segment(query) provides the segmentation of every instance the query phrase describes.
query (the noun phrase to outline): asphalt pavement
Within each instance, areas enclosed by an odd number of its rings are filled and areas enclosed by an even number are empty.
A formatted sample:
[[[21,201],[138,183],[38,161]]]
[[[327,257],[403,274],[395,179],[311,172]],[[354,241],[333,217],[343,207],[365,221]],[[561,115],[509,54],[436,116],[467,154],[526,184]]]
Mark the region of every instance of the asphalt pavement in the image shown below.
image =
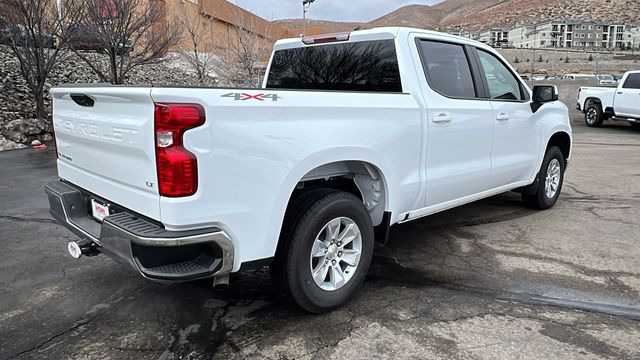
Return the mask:
[[[640,359],[640,133],[621,123],[609,123],[603,128],[590,130],[574,112],[575,145],[562,196],[556,207],[543,213],[524,209],[517,194],[508,193],[393,228],[390,245],[377,249],[371,270],[361,292],[348,306],[328,314],[311,316],[289,304],[272,284],[266,268],[232,275],[230,287],[214,290],[208,282],[163,286],[149,282],[104,256],[74,260],[66,253],[66,243],[76,237],[50,218],[43,184],[56,180],[55,151],[29,149],[0,153],[0,359],[124,359],[219,359],[422,358],[475,359]]]

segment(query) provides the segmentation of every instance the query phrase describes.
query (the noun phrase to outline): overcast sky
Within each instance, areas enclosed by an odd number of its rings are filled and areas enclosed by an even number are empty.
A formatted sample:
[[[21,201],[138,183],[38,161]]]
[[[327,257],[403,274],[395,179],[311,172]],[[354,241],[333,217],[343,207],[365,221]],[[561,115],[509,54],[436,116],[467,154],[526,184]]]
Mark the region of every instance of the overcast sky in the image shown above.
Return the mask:
[[[353,0],[316,0],[311,6],[308,13],[308,18],[322,20],[363,22],[373,20],[405,5],[416,4],[430,5],[439,2],[439,0],[361,0],[357,1]],[[251,11],[269,20],[297,18],[302,18],[302,0],[230,0],[238,5]]]

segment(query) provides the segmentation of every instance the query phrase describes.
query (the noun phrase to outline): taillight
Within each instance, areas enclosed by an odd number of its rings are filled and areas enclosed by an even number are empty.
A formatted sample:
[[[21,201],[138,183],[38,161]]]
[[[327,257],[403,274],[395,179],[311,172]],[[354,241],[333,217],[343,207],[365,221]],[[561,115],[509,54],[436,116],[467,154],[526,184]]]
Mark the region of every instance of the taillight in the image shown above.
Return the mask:
[[[197,161],[195,156],[183,147],[183,136],[186,131],[205,124],[205,112],[203,107],[197,104],[155,103],[155,136],[156,160],[159,192],[161,196],[170,197],[183,197],[192,195],[196,193],[198,185]]]

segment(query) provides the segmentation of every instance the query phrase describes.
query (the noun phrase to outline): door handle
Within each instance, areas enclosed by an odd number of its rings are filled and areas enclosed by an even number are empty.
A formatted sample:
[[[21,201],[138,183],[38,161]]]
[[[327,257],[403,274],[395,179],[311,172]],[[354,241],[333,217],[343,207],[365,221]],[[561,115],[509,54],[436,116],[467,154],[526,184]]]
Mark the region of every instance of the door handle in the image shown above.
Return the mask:
[[[510,120],[510,116],[506,113],[501,113],[497,115],[496,118],[499,121],[506,121]]]
[[[442,113],[438,115],[433,117],[432,120],[435,123],[447,123],[452,121],[452,117],[449,115],[445,113]]]

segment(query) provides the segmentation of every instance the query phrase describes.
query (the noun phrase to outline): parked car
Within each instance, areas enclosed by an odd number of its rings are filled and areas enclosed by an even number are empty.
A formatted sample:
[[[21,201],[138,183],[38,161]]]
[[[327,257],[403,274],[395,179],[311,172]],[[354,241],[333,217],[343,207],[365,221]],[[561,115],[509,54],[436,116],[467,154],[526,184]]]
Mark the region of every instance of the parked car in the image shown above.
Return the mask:
[[[540,81],[548,79],[546,74],[535,74],[532,76],[532,80],[536,81]]]
[[[105,42],[88,28],[84,27],[79,27],[71,30],[72,33],[69,37],[68,46],[76,50],[83,51],[88,51],[105,52],[110,47],[105,46]],[[117,55],[132,51],[132,44],[130,40],[123,43],[122,42],[118,43],[115,51]]]
[[[212,278],[215,284],[227,284],[230,273],[269,263],[273,276],[296,303],[309,312],[326,312],[348,302],[362,284],[372,260],[374,241],[387,242],[388,227],[511,190],[521,192],[525,205],[546,210],[557,202],[573,144],[567,107],[559,101],[556,86],[542,85],[530,90],[503,56],[489,46],[471,40],[430,31],[402,28],[383,28],[342,34],[289,39],[277,41],[262,89],[64,85],[51,89],[60,181],[45,186],[53,216],[82,239],[67,244],[72,256],[105,254],[125,264],[148,279],[167,283]]]
[[[599,75],[597,76],[599,84],[604,85],[614,85],[617,83],[613,76],[609,75]]]
[[[616,74],[612,75],[614,79],[615,79],[617,83],[623,78],[624,74]]]
[[[76,50],[83,51],[100,51],[104,50],[103,42],[87,28],[82,27],[78,27],[70,30],[68,46]]]
[[[617,88],[611,87],[581,87],[579,90],[577,109],[582,111],[585,115],[585,122],[590,127],[600,127],[604,121],[609,119],[629,122],[634,128],[640,128],[640,71],[630,71],[625,74],[619,83]]]
[[[0,30],[0,44],[5,45],[9,45],[13,43],[19,46],[24,46],[28,44],[33,44],[35,42],[42,45],[43,48],[53,49],[57,48],[55,42],[53,35],[39,34],[35,36],[35,39],[28,33],[26,29],[20,28],[19,29],[13,28],[5,28]]]
[[[525,81],[530,81],[530,77],[526,75],[520,75],[521,79]]]
[[[598,78],[595,76],[597,75],[589,74],[567,74],[563,76],[563,80],[596,80],[597,82]]]

